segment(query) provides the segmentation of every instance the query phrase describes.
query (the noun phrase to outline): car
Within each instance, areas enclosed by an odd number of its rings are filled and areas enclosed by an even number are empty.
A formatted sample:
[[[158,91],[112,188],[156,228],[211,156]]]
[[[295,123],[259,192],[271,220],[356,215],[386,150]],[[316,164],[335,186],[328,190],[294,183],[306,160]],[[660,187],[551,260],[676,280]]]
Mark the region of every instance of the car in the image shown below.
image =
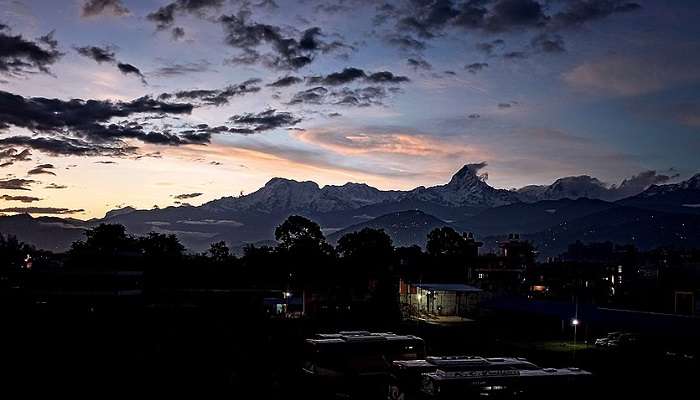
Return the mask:
[[[634,347],[640,343],[640,339],[639,335],[631,333],[622,333],[616,337],[607,341],[606,347],[610,348],[619,349],[625,349]]]
[[[610,332],[605,336],[601,338],[596,339],[594,343],[596,347],[608,347],[609,343],[612,341],[616,340],[619,336],[623,335],[624,332]]]

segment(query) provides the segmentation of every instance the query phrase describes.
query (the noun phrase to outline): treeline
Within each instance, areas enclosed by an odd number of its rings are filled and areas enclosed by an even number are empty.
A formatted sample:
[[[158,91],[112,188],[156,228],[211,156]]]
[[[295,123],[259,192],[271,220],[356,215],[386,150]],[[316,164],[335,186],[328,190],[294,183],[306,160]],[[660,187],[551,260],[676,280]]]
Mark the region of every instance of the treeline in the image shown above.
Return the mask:
[[[241,255],[235,255],[225,242],[213,243],[207,251],[199,253],[188,253],[175,235],[152,232],[144,236],[129,235],[123,225],[102,224],[85,232],[85,239],[73,243],[69,251],[60,255],[38,250],[15,239],[0,236],[0,267],[12,269],[30,268],[36,270],[58,268],[69,270],[134,270],[147,271],[165,285],[193,285],[230,287],[235,286],[270,285],[295,287],[336,283],[366,285],[367,281],[380,282],[397,275],[410,279],[443,280],[464,279],[465,266],[474,260],[474,240],[465,233],[460,233],[449,227],[434,229],[428,236],[426,252],[418,246],[395,247],[390,237],[382,230],[368,228],[342,236],[335,247],[327,242],[318,224],[301,216],[291,216],[275,229],[276,246],[245,246]]]

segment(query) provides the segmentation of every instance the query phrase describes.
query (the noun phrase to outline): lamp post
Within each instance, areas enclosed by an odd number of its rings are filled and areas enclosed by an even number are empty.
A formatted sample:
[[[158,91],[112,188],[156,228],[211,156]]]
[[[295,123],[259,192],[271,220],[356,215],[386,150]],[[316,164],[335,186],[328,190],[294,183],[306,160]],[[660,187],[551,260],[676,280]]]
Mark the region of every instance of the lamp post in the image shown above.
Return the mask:
[[[577,335],[577,328],[580,323],[579,319],[578,318],[578,302],[576,297],[575,302],[575,313],[574,317],[571,321],[571,325],[573,326],[574,333],[573,331],[573,362],[575,366],[576,357]]]

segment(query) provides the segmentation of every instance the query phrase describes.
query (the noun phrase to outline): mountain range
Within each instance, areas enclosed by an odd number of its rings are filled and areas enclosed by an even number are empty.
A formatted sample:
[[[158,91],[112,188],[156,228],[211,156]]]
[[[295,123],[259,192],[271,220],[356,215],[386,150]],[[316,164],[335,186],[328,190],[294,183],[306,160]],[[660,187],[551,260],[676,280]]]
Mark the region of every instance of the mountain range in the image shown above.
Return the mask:
[[[291,214],[302,215],[319,223],[330,241],[336,241],[342,234],[368,227],[385,229],[397,245],[424,244],[427,233],[434,228],[448,225],[463,231],[471,231],[490,244],[508,233],[518,233],[535,242],[542,254],[553,255],[566,249],[567,244],[576,240],[597,241],[609,240],[646,247],[657,245],[700,246],[700,174],[680,183],[642,185],[634,178],[610,187],[594,177],[584,176],[561,178],[550,185],[530,186],[515,190],[492,188],[479,172],[483,164],[465,164],[446,184],[403,191],[385,191],[360,183],[320,187],[315,182],[273,178],[257,191],[240,197],[225,197],[196,206],[184,205],[159,209],[143,210],[127,207],[110,211],[102,218],[85,221],[52,217],[34,217],[24,214],[0,217],[0,233],[15,235],[21,240],[49,250],[65,251],[72,242],[81,238],[83,230],[101,223],[122,223],[132,234],[143,234],[151,231],[176,234],[187,248],[193,251],[205,250],[212,242],[223,240],[235,248],[247,243],[267,242],[273,239],[274,228]]]

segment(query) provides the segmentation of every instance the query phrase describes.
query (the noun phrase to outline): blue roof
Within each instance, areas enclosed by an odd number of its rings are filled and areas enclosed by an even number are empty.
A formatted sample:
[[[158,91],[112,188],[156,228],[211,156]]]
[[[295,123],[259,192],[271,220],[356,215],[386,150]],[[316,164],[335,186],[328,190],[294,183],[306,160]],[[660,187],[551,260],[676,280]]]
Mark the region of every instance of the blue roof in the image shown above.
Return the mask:
[[[447,283],[421,283],[413,285],[414,286],[426,290],[436,291],[459,292],[463,292],[472,293],[481,292],[482,290],[476,287],[468,285],[463,284]]]

